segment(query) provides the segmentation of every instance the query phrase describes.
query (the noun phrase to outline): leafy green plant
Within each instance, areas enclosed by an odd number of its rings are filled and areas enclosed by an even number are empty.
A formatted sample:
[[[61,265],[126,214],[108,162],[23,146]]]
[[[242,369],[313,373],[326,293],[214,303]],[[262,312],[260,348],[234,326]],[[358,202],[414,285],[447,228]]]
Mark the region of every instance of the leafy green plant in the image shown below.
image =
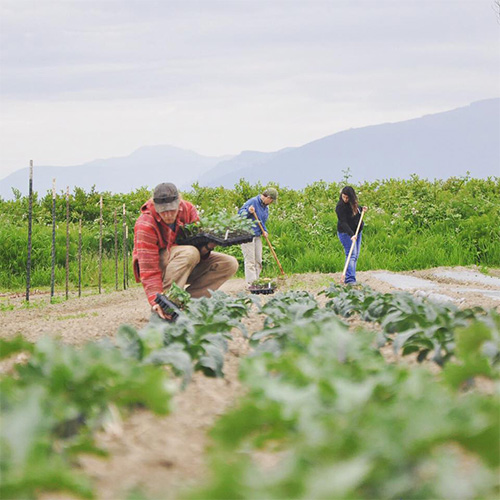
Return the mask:
[[[266,315],[264,323],[264,329],[273,328],[286,324],[293,323],[300,319],[312,317],[318,310],[319,306],[315,298],[309,292],[301,291],[289,291],[289,292],[278,294],[260,307],[260,312]]]
[[[187,291],[180,287],[174,282],[173,282],[167,294],[169,299],[180,308],[183,308],[188,305],[191,299],[191,295]]]
[[[260,278],[250,283],[250,287],[257,289],[276,288],[277,284],[276,280],[275,280],[271,278]]]
[[[212,433],[215,443],[212,449],[213,464],[211,482],[193,492],[190,498],[451,498],[461,496],[465,490],[469,497],[494,498],[499,490],[497,470],[500,463],[499,448],[490,444],[500,442],[498,423],[500,408],[499,400],[473,393],[459,393],[451,391],[425,369],[387,363],[372,346],[372,334],[359,331],[353,336],[327,309],[321,320],[314,314],[297,322],[281,323],[287,334],[281,337],[281,350],[273,352],[262,351],[242,361],[241,378],[248,391],[239,406],[221,418]],[[261,456],[269,456],[275,465],[271,468],[259,466]]]
[[[218,213],[209,214],[201,216],[199,222],[188,224],[182,227],[186,236],[193,236],[202,233],[208,233],[218,237],[223,238],[238,236],[243,234],[252,233],[253,222],[250,220],[237,214],[231,214],[224,210]]]
[[[500,350],[500,315],[493,310],[488,315],[472,322],[466,327],[458,328],[455,334],[456,344],[455,354],[457,359],[454,363],[447,364],[444,368],[443,377],[453,388],[458,388],[465,384],[473,384],[476,377],[481,376],[492,379],[499,378]]]
[[[347,317],[358,313],[363,320],[380,322],[384,335],[378,340],[383,343],[388,340],[393,343],[394,350],[403,354],[418,353],[417,360],[421,362],[429,357],[439,365],[443,365],[455,353],[455,338],[454,333],[456,329],[468,325],[472,320],[484,316],[485,311],[479,307],[461,310],[451,304],[442,304],[416,297],[408,293],[380,294],[367,287],[356,289],[342,287],[333,284],[324,293],[331,299],[325,306],[341,316]]]
[[[168,385],[165,371],[153,366],[144,366],[122,355],[119,350],[110,345],[90,343],[79,349],[48,338],[43,338],[33,345],[19,337],[10,341],[2,341],[2,356],[8,356],[20,351],[29,351],[30,355],[27,364],[16,365],[14,376],[4,376],[0,379],[2,424],[0,432],[2,482],[0,488],[0,497],[5,498],[33,498],[41,491],[63,490],[88,498],[93,496],[90,481],[71,467],[76,457],[82,453],[105,453],[94,446],[93,434],[109,416],[111,406],[124,411],[135,406],[144,406],[159,414],[169,413],[172,390]]]
[[[218,290],[209,298],[192,299],[174,324],[160,321],[155,313],[147,327],[139,331],[129,326],[121,326],[117,336],[119,348],[127,355],[146,364],[169,364],[177,374],[183,375],[184,386],[191,377],[193,369],[200,370],[207,375],[219,377],[223,376],[224,355],[227,350],[227,343],[231,336],[230,331],[235,327],[240,328],[246,335],[246,330],[240,319],[247,315],[252,300],[246,296],[232,297]]]

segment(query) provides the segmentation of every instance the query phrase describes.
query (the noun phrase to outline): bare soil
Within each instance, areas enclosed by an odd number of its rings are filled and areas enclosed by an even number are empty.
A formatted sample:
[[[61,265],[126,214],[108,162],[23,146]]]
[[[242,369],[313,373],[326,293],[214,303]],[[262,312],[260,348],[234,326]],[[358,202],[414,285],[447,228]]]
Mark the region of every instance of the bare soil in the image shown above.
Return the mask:
[[[87,456],[81,459],[81,467],[94,480],[98,499],[124,499],[133,488],[139,488],[152,498],[177,499],[183,488],[202,481],[207,472],[204,451],[211,441],[207,433],[219,416],[236,403],[243,390],[238,379],[239,360],[249,351],[248,342],[235,330],[225,362],[225,379],[208,378],[198,373],[186,389],[177,393],[174,398],[174,411],[167,417],[157,417],[146,411],[136,411],[123,421],[119,420],[98,435],[97,443],[109,451],[111,457],[104,459]],[[32,301],[36,306],[28,308],[20,307],[23,298],[5,294],[0,297],[2,308],[0,315],[2,338],[11,338],[20,332],[27,340],[34,341],[44,335],[55,336],[68,343],[78,345],[105,337],[113,339],[120,324],[128,323],[139,329],[148,322],[150,313],[142,288],[135,287],[125,291],[93,295],[50,304],[47,295],[32,295]],[[438,296],[446,296],[461,308],[478,306],[500,310],[500,301],[490,294],[500,289],[490,284],[468,283],[434,276],[435,270],[396,273],[402,277],[411,276],[432,281],[437,285],[431,291]],[[290,276],[279,280],[278,287],[281,292],[290,289],[306,290],[314,294],[325,288],[332,282],[339,283],[340,273],[330,274],[310,273]],[[376,278],[377,271],[358,272],[358,281],[380,292],[393,292],[399,289]],[[244,280],[234,278],[220,288],[227,293],[235,294],[244,291]],[[250,332],[260,330],[263,320],[254,309],[245,323]],[[13,362],[21,362],[26,358],[20,355],[16,359],[0,364],[0,372],[10,371]],[[43,498],[71,498],[63,495],[50,495]],[[500,277],[500,270],[491,270],[490,275]],[[453,268],[454,272],[462,270],[470,272],[472,268]],[[388,350],[385,354],[390,362],[394,354]],[[260,300],[267,300],[274,295],[262,295]],[[418,290],[409,290],[417,295],[425,292]],[[359,326],[359,322],[352,320],[352,327]],[[324,296],[319,296],[320,303],[325,301]],[[491,293],[485,296],[481,291]]]

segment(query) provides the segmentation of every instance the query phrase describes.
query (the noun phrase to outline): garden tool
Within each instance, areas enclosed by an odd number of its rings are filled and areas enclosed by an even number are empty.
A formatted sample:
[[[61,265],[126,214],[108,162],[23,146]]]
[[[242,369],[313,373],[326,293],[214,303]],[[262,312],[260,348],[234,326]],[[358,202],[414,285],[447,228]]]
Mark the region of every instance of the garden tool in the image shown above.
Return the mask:
[[[274,250],[272,245],[268,237],[265,233],[265,231],[262,225],[255,212],[253,212],[254,217],[258,224],[268,244],[272,254],[283,276],[285,275],[284,271]]]
[[[345,280],[345,276],[347,269],[353,250],[357,240],[353,241],[352,242],[351,247],[346,260],[344,268],[342,274],[340,282],[343,284]],[[357,238],[360,229],[364,214],[364,211],[362,211],[360,219],[356,230],[355,235]]]

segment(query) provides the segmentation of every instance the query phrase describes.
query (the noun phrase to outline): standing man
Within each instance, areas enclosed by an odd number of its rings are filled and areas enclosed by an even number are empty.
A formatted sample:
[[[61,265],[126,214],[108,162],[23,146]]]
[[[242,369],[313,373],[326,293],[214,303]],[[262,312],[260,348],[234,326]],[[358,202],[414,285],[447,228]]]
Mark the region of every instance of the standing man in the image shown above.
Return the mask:
[[[256,221],[253,227],[253,229],[255,235],[252,241],[241,245],[244,259],[245,275],[245,279],[248,285],[259,278],[262,268],[262,241],[261,236],[267,237],[267,231],[266,224],[269,214],[269,205],[276,201],[278,196],[278,192],[275,188],[269,187],[261,194],[247,200],[237,213],[251,219],[255,220],[254,213],[259,220],[264,230],[263,234],[259,226]]]
[[[178,232],[185,225],[200,220],[196,208],[189,202],[181,199],[176,186],[171,183],[161,183],[154,190],[153,198],[147,201],[141,208],[141,214],[135,224],[134,233],[133,268],[136,281],[142,282],[147,298],[153,309],[160,317],[167,319],[160,306],[154,302],[157,293],[168,292],[173,282],[182,288],[188,285],[187,290],[193,298],[211,295],[208,290],[215,290],[236,273],[238,266],[236,258],[212,251],[215,245],[211,243],[199,248],[188,245],[179,245],[175,243]]]

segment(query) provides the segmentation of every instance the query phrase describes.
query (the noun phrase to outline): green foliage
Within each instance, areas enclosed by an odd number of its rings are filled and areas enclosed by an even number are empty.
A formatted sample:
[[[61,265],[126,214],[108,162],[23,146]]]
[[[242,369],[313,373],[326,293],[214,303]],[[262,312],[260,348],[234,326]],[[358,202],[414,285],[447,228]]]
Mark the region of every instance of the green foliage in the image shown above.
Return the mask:
[[[332,307],[322,312],[310,297],[299,294],[278,296],[268,311],[273,317],[264,330],[251,337],[268,343],[266,333],[272,336],[279,327],[287,333],[280,336],[280,349],[272,351],[263,349],[241,362],[241,377],[247,391],[239,405],[220,419],[213,430],[212,479],[205,487],[194,491],[189,498],[219,499],[286,498],[314,499],[325,498],[494,498],[498,496],[499,430],[500,405],[498,399],[471,392],[456,392],[425,369],[387,363],[372,346],[372,334],[359,331],[354,335],[332,315]],[[260,466],[261,458],[267,456],[276,464],[272,467]],[[297,316],[296,307],[306,301],[308,310]],[[470,343],[479,346],[470,335],[460,341],[464,347]]]
[[[252,334],[253,355],[241,361],[241,378],[247,389],[239,405],[221,418],[213,432],[213,480],[203,489],[195,492],[193,498],[470,498],[496,498],[499,492],[498,471],[500,459],[499,399],[470,390],[472,380],[479,375],[497,381],[500,356],[500,317],[495,311],[464,310],[433,304],[402,294],[377,294],[369,289],[332,287],[325,292],[331,299],[323,309],[311,294],[299,290],[280,294],[263,303],[248,296],[232,297],[216,291],[211,298],[191,299],[176,323],[152,322],[142,331],[124,325],[117,334],[117,348],[107,343],[91,343],[77,349],[46,338],[32,345],[20,337],[0,343],[0,356],[6,357],[21,351],[31,353],[27,364],[17,366],[14,376],[3,376],[0,382],[0,408],[2,412],[0,470],[2,474],[1,498],[35,498],[42,492],[63,491],[86,498],[94,497],[91,482],[72,466],[81,453],[105,453],[94,445],[93,433],[114,415],[114,407],[124,411],[139,404],[159,413],[168,412],[171,392],[163,369],[154,365],[168,365],[187,382],[194,368],[212,376],[223,376],[224,355],[231,330],[239,326],[254,301],[265,318],[262,330]],[[349,332],[338,316],[354,315],[383,324],[388,339],[420,328],[423,350],[430,339],[450,355],[439,379],[425,369],[387,363],[373,345],[373,334],[361,331]],[[258,452],[273,458],[277,465],[271,469],[258,467]],[[418,333],[405,339],[414,343]]]
[[[262,277],[260,278],[255,280],[250,284],[252,288],[262,289],[271,288],[276,288],[277,284],[276,281],[271,278],[266,278]]]
[[[483,376],[489,378],[495,378],[500,362],[500,315],[492,310],[487,317],[474,321],[466,327],[457,330],[455,335],[456,341],[456,363],[446,365],[443,371],[444,379],[456,389],[464,384],[472,384],[476,376]]]
[[[2,482],[0,488],[0,497],[5,498],[34,498],[41,491],[64,490],[86,498],[93,498],[90,482],[83,475],[71,468],[76,457],[82,453],[104,453],[94,446],[92,434],[112,415],[112,408],[125,410],[138,405],[146,407],[159,414],[169,412],[171,392],[167,385],[164,371],[154,366],[144,366],[122,355],[119,350],[110,345],[90,343],[79,349],[45,337],[31,345],[19,337],[11,341],[2,341],[2,354],[25,351],[32,352],[26,364],[16,365],[16,375],[2,377],[0,384],[1,391],[0,406],[2,417],[0,432]]]
[[[174,324],[160,320],[156,314],[152,314],[151,320],[147,327],[139,331],[129,326],[121,327],[118,333],[118,344],[124,354],[147,364],[159,364],[171,366],[175,373],[184,376],[184,385],[190,380],[193,370],[200,370],[207,376],[223,377],[224,356],[232,328],[237,327],[246,332],[240,320],[247,315],[251,300],[248,296],[232,297],[220,291],[215,291],[210,298],[191,299],[185,306],[182,313]]]
[[[187,291],[180,287],[174,282],[173,282],[168,292],[168,298],[173,302],[180,308],[184,308],[189,303],[191,299],[191,295]]]
[[[500,178],[476,179],[468,177],[429,181],[413,176],[410,180],[391,179],[354,185],[361,203],[370,207],[365,216],[364,238],[358,266],[358,270],[373,269],[404,270],[459,265],[500,266]],[[299,191],[277,186],[280,193],[279,202],[271,206],[267,225],[276,251],[284,268],[290,273],[317,271],[336,272],[343,269],[344,253],[336,235],[337,218],[334,211],[343,184],[319,181]],[[21,289],[25,286],[28,199],[19,195],[14,201],[0,200],[0,288]],[[88,193],[78,187],[70,196],[70,281],[75,285],[77,277],[77,262],[78,220],[83,219],[84,286],[96,286],[99,225],[99,200],[101,195],[94,188]],[[224,236],[227,228],[240,223],[236,213],[245,201],[263,191],[261,184],[252,186],[242,179],[233,189],[207,188],[195,184],[183,197],[196,205],[202,219]],[[122,241],[122,204],[127,207],[126,224],[132,229],[142,204],[152,196],[148,190],[141,188],[129,194],[102,193],[104,202],[103,219],[104,284],[114,285],[114,213],[116,209],[118,222],[118,247],[121,255]],[[42,198],[35,193],[34,206],[32,286],[48,286],[50,282],[51,222],[52,198],[49,192]],[[56,201],[57,225],[57,259],[56,284],[64,283],[66,200],[61,194]],[[278,271],[268,253],[264,251],[264,264],[269,275],[277,275]],[[229,247],[222,250],[243,261],[239,247]],[[214,213],[225,213],[226,221],[215,220]],[[127,245],[130,254],[133,244],[130,236]]]
[[[467,326],[473,321],[482,321],[486,313],[479,307],[462,310],[451,304],[444,304],[422,299],[407,293],[381,294],[366,287],[355,289],[332,284],[324,293],[331,299],[326,306],[337,314],[346,317],[357,314],[365,321],[376,321],[380,323],[384,333],[379,342],[391,341],[396,352],[402,351],[403,355],[418,353],[417,360],[422,363],[429,355],[436,364],[443,365],[455,352],[456,341],[455,334],[457,329]]]
[[[23,338],[22,335],[17,335],[16,337],[10,340],[6,340],[0,337],[0,359],[4,359],[16,353],[24,351],[28,352],[32,352],[34,348],[34,345]]]
[[[185,225],[183,229],[186,236],[193,236],[202,233],[207,233],[222,238],[234,236],[248,233],[252,233],[253,222],[245,217],[239,215],[238,213],[234,214],[228,213],[225,209],[219,212],[201,215],[198,222]]]

